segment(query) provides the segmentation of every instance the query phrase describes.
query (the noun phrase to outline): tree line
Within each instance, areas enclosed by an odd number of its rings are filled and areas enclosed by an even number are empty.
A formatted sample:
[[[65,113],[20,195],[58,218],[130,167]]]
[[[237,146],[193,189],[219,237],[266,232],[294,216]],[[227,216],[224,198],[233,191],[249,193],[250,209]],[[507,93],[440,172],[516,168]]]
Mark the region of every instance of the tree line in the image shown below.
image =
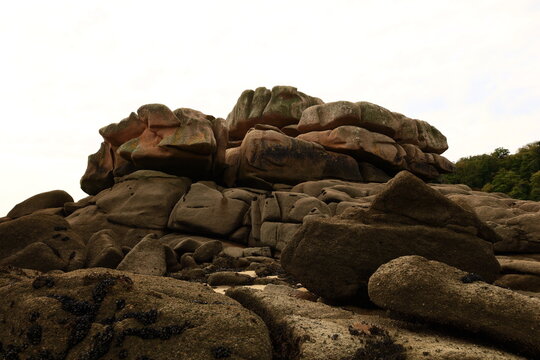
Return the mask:
[[[505,193],[514,198],[528,200],[540,201],[540,141],[526,145],[521,148],[514,154],[510,154],[509,150],[501,147],[497,148],[490,154],[477,155],[459,159],[456,164],[456,169],[454,173],[443,175],[440,182],[455,184],[465,184],[476,190],[480,190],[490,192],[500,192]]]

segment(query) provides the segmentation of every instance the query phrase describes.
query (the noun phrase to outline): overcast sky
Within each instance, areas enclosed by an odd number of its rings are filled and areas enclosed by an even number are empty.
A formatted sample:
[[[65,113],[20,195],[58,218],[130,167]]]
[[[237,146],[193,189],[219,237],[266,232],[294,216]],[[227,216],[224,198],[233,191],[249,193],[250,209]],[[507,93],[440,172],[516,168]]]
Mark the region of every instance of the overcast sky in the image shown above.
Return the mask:
[[[3,1],[0,10],[0,93],[2,130],[0,134],[0,217],[8,212],[15,204],[36,193],[62,188],[78,199],[85,195],[79,188],[79,179],[86,169],[86,157],[97,150],[101,141],[98,131],[100,127],[120,120],[145,103],[163,103],[171,108],[188,107],[219,117],[227,117],[242,90],[262,86],[291,85],[326,102],[341,100],[357,101],[366,100],[433,124],[447,136],[450,148],[444,155],[454,161],[464,156],[490,152],[497,147],[505,147],[514,152],[518,147],[540,139],[540,1],[477,1],[473,0],[425,1],[255,1],[71,1]]]

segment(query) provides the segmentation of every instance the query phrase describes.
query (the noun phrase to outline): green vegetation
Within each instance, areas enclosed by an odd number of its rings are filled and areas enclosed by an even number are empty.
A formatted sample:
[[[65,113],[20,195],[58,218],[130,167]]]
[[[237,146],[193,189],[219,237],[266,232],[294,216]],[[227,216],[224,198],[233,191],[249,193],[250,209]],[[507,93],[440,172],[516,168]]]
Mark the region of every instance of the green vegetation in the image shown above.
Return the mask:
[[[462,158],[456,163],[456,169],[454,173],[442,176],[442,181],[446,183],[458,184],[460,183],[465,184],[474,189],[490,192],[500,192],[505,193],[514,198],[540,201],[540,142],[534,142],[519,149],[516,154],[510,154],[509,150],[502,148],[497,148],[490,154],[479,155]]]

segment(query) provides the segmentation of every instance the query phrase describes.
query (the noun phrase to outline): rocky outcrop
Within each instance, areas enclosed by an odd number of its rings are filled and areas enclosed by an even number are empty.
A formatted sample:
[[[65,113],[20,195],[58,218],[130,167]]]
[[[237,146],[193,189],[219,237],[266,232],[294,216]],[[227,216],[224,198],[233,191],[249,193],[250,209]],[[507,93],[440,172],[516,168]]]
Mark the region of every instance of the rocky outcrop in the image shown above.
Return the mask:
[[[162,277],[138,275],[113,270],[89,269],[60,274],[29,277],[11,270],[0,272],[0,311],[0,337],[2,341],[2,355],[12,358],[55,358],[78,359],[121,358],[149,358],[156,359],[183,358],[196,360],[225,358],[258,360],[272,358],[271,347],[266,327],[259,317],[244,308],[236,301],[214,292],[205,286]]]
[[[276,86],[271,90],[261,87],[254,90],[247,90],[242,93],[233,109],[227,118],[227,123],[231,140],[239,140],[243,139],[248,130],[258,124],[267,124],[281,128],[298,122],[304,110],[314,105],[323,104],[322,100],[307,95],[290,86]]]
[[[382,359],[430,359],[437,360],[460,359],[478,360],[489,359],[525,359],[510,353],[474,343],[454,336],[445,335],[410,322],[389,319],[381,310],[362,310],[357,313],[326,305],[322,303],[305,300],[310,293],[283,286],[268,285],[263,291],[246,288],[236,288],[228,290],[226,294],[257,314],[263,319],[270,331],[274,346],[274,352],[277,358],[295,360],[303,359],[307,360]]]
[[[484,283],[476,274],[468,273],[442,263],[428,260],[418,256],[407,256],[392,261],[380,267],[369,280],[369,295],[373,302],[382,307],[399,313],[421,318],[428,321],[446,325],[450,325],[462,330],[479,333],[512,347],[517,351],[536,358],[540,355],[540,344],[537,340],[540,336],[540,299],[528,297],[506,289]]]
[[[105,229],[94,233],[89,240],[86,247],[87,251],[87,257],[86,264],[89,268],[94,267],[115,268],[122,260],[124,256],[120,245],[117,240],[117,235],[111,229]]]
[[[371,275],[380,265],[400,256],[415,254],[443,262],[480,275],[488,281],[494,281],[501,269],[494,255],[492,242],[500,240],[496,234],[478,219],[475,214],[460,207],[429,187],[409,173],[403,172],[386,185],[385,189],[376,197],[368,210],[360,208],[350,209],[338,217],[307,219],[282,252],[281,261],[282,267],[313,292],[332,301],[365,301],[367,297],[367,283]]]
[[[518,200],[510,198],[504,194],[496,193],[488,193],[470,190],[464,193],[448,195],[449,199],[473,210],[481,220],[485,221],[492,229],[496,231],[503,240],[495,245],[495,250],[500,253],[540,253],[540,229],[538,224],[540,224],[540,207],[538,202]]]
[[[100,150],[89,158],[88,168],[81,181],[82,189],[92,195],[111,186],[114,176],[123,176],[137,169],[147,169],[165,171],[172,174],[187,176],[194,179],[209,178],[219,175],[223,169],[225,150],[227,143],[227,128],[223,119],[218,119],[195,110],[182,108],[172,111],[164,105],[152,104],[142,106],[139,110],[117,124],[112,124],[101,129],[100,133],[105,140]]]
[[[0,223],[0,265],[9,265],[44,271],[57,270],[63,270],[68,271],[80,268],[85,265],[86,251],[84,244],[79,237],[62,217],[54,215],[38,214],[32,214],[10,221]]]
[[[361,177],[356,160],[346,155],[325,151],[323,147],[315,143],[289,137],[280,132],[272,130],[251,130],[244,139],[234,162],[234,153],[227,152],[227,163],[232,168],[237,170],[234,183],[257,188],[271,189],[273,183],[297,184],[303,181],[330,178],[335,178],[353,181],[361,181]]]
[[[189,177],[193,180],[213,180],[231,187],[240,185],[267,188],[276,183],[296,184],[305,181],[332,178],[354,181],[385,181],[400,170],[408,170],[425,179],[433,179],[444,173],[453,171],[454,165],[441,155],[448,147],[445,137],[435,128],[424,121],[414,120],[371,103],[343,101],[325,104],[320,99],[309,96],[290,86],[277,86],[270,90],[262,87],[255,90],[246,90],[241,95],[226,121],[188,108],[182,108],[172,111],[162,104],[148,104],[118,123],[105,126],[99,131],[104,140],[99,151],[89,157],[87,170],[81,180],[81,188],[92,196],[113,186],[115,177],[121,177],[140,169],[158,170],[171,174]]]
[[[179,232],[198,233],[204,235],[213,235],[226,238],[235,230],[240,227],[245,214],[249,207],[244,201],[237,199],[228,197],[219,191],[215,183],[210,182],[208,183],[196,183],[192,185],[188,193],[181,198],[177,203],[171,213],[168,222],[168,227]]]
[[[47,192],[41,193],[33,196],[14,206],[6,216],[13,219],[28,215],[40,210],[56,208],[63,208],[65,203],[72,202],[75,200],[66,192],[62,190],[55,190]]]
[[[117,267],[118,270],[127,271],[133,273],[145,275],[162,276],[166,273],[167,269],[166,254],[165,246],[158,240],[156,234],[149,234],[137,243],[134,248],[129,251]]]

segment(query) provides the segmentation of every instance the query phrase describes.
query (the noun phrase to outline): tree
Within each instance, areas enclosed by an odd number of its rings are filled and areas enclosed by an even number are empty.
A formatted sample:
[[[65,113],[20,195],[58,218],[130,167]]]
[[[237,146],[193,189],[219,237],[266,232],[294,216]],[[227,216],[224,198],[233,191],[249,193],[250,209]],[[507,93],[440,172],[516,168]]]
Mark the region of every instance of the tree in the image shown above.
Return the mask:
[[[467,185],[474,189],[481,189],[488,192],[502,192],[508,194],[514,198],[540,200],[540,175],[537,174],[540,170],[540,142],[533,142],[522,147],[514,154],[510,154],[508,149],[501,147],[496,148],[491,154],[487,154],[472,156],[460,159],[456,164],[456,169],[454,173],[443,176],[442,181],[449,183],[462,183]]]
[[[530,186],[531,188],[529,197],[531,200],[540,201],[540,171],[538,171],[531,175],[530,182]]]
[[[510,151],[508,149],[501,147],[497,147],[491,155],[492,156],[499,159],[503,159],[509,156],[510,155]]]
[[[491,192],[500,192],[509,194],[514,188],[516,186],[520,183],[521,180],[518,174],[511,170],[500,169],[496,174],[491,182]]]

